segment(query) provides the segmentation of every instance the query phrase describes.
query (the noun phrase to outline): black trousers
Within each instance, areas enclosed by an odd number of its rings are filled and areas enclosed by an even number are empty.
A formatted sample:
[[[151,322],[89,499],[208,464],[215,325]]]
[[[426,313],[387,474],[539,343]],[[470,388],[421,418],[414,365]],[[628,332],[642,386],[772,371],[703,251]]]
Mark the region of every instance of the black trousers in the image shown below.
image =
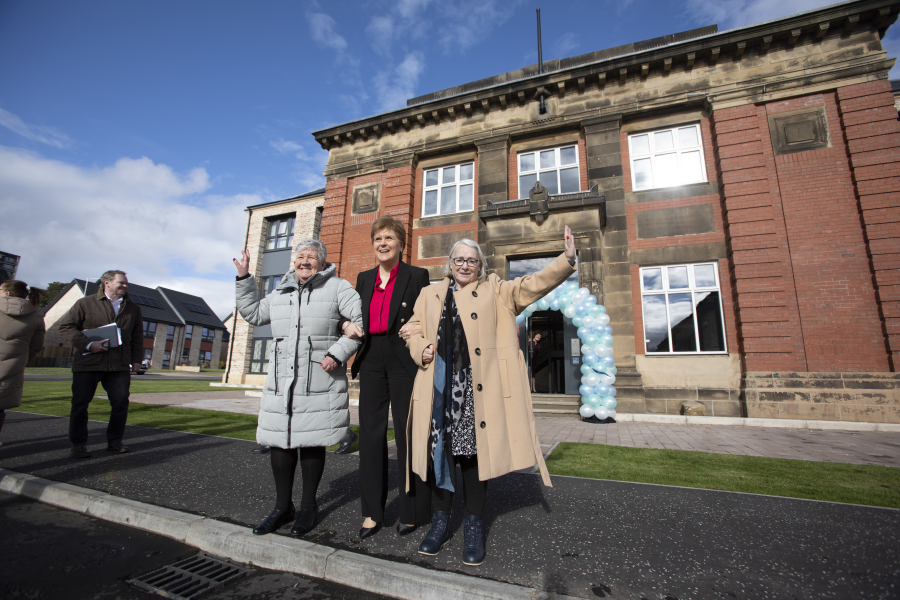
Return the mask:
[[[403,366],[386,336],[371,336],[369,348],[359,372],[360,386],[359,412],[360,430],[359,454],[360,460],[361,506],[362,515],[380,523],[384,521],[384,510],[387,498],[388,478],[388,454],[386,434],[389,406],[393,417],[399,471],[399,499],[400,509],[399,522],[406,524],[423,524],[431,521],[430,496],[428,489],[418,476],[407,471],[407,451],[405,431],[409,410],[414,380]],[[405,492],[407,478],[410,478],[410,494]]]
[[[88,438],[88,407],[95,394],[98,384],[102,385],[108,396],[111,407],[111,412],[106,435],[108,444],[122,439],[127,419],[131,376],[130,371],[90,371],[88,372],[73,372],[72,391],[72,403],[69,427],[69,438],[72,445],[86,445]]]
[[[469,457],[460,456],[455,458],[462,471],[462,482],[465,510],[466,515],[482,516],[487,494],[487,481],[479,481],[477,456]],[[434,510],[451,513],[452,504],[454,493],[436,485],[432,466],[429,479],[432,497],[432,503]]]

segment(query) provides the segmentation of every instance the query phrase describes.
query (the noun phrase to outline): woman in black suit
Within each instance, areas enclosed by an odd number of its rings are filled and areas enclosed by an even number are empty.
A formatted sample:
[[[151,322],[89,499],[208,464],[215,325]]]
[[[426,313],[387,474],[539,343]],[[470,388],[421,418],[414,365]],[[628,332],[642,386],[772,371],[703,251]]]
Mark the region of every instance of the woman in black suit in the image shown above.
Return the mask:
[[[358,536],[363,539],[376,533],[383,525],[388,483],[388,456],[386,434],[389,405],[393,419],[399,471],[399,490],[400,516],[396,529],[401,536],[414,530],[419,523],[431,522],[430,491],[418,476],[407,471],[405,429],[413,387],[418,368],[405,345],[405,338],[413,333],[405,325],[413,315],[413,308],[421,290],[429,285],[428,271],[400,261],[406,241],[406,232],[403,224],[390,216],[383,216],[372,223],[371,236],[378,267],[358,274],[356,289],[361,298],[363,310],[363,332],[351,323],[343,324],[348,335],[364,333],[363,344],[352,363],[351,374],[360,378],[359,418],[360,424],[360,472],[362,516],[366,517]],[[409,495],[405,491],[407,477],[412,477]]]

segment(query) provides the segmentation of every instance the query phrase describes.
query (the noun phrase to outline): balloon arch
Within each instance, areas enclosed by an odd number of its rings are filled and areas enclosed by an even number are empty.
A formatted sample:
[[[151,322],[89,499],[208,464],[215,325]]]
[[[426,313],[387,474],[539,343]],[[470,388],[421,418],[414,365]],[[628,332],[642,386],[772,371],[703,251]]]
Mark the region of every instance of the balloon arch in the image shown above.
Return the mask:
[[[599,304],[596,297],[586,288],[579,288],[575,282],[565,282],[535,303],[528,306],[516,319],[516,323],[520,324],[538,310],[558,310],[577,327],[577,334],[581,341],[582,363],[580,369],[582,373],[580,391],[582,404],[580,411],[581,416],[586,419],[593,417],[602,420],[616,417],[616,389],[612,385],[616,380],[616,370],[612,346],[613,342],[612,327],[608,324],[610,320],[605,307]]]

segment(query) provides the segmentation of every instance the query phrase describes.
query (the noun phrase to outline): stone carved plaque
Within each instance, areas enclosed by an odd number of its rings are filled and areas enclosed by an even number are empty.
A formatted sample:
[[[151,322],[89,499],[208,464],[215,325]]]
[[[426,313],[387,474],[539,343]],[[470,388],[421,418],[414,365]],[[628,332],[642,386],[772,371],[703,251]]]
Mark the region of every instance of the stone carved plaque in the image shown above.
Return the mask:
[[[356,186],[353,190],[351,211],[355,215],[364,214],[378,211],[380,203],[381,185],[380,181]]]
[[[536,181],[534,187],[529,191],[530,213],[535,219],[538,225],[541,225],[549,213],[549,201],[550,195],[548,191],[541,185],[540,181]]]
[[[768,119],[770,133],[774,154],[778,155],[830,147],[830,138],[824,106],[800,111],[770,115]]]

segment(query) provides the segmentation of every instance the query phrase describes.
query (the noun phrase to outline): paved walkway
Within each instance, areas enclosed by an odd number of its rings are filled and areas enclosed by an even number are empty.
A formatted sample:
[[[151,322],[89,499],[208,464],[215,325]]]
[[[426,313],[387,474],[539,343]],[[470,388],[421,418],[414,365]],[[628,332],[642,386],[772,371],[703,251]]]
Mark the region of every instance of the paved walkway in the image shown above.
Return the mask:
[[[820,461],[900,467],[900,432],[864,432],[748,427],[662,424],[634,422],[622,422],[614,424],[592,424],[572,418],[538,417],[536,421],[538,436],[546,452],[554,442],[579,442],[641,448],[654,448]],[[137,394],[130,396],[133,402],[250,414],[258,414],[260,399],[246,396],[242,390],[200,392]],[[351,406],[351,424],[358,425],[358,409]],[[391,447],[389,451],[393,459],[395,450]],[[391,420],[387,427],[394,427]]]

